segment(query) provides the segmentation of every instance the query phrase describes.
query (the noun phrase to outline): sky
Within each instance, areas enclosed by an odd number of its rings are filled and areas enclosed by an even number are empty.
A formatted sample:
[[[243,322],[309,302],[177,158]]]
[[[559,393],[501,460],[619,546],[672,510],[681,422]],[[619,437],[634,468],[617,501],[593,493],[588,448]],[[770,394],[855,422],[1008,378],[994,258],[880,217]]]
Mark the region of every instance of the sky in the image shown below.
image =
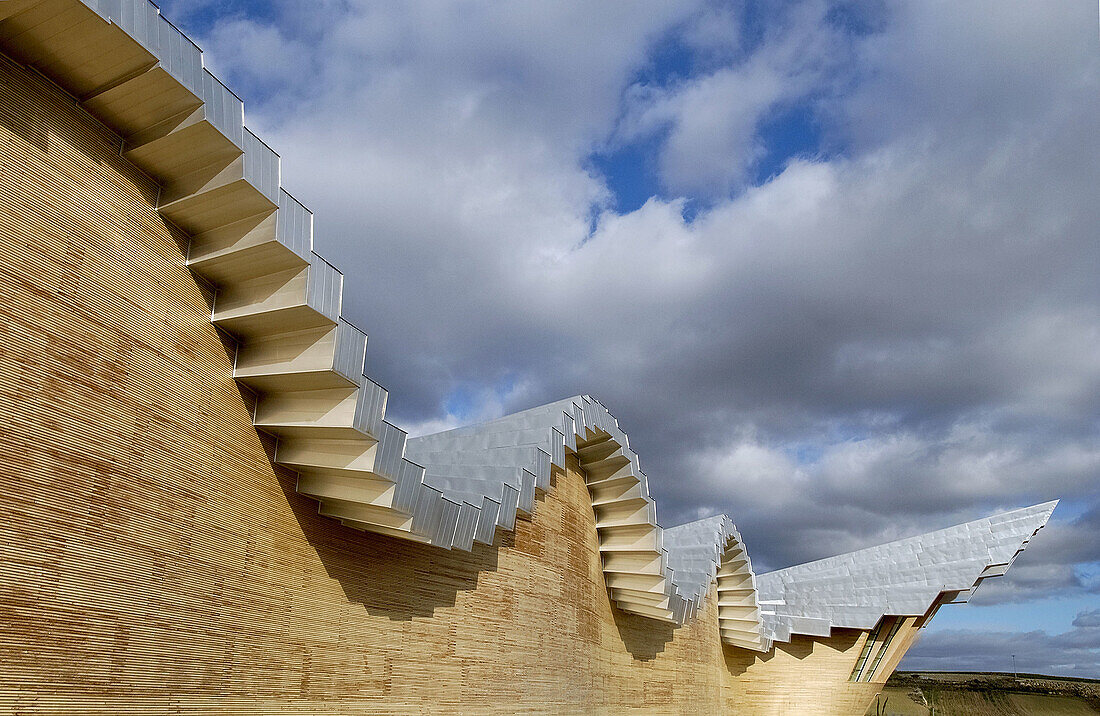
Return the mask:
[[[1011,670],[1011,653],[1020,671],[1100,677],[1100,26],[1092,0],[839,2],[682,0],[544,3],[172,0],[163,11],[205,49],[208,67],[246,100],[246,123],[281,154],[284,187],[315,211],[316,249],[345,273],[344,313],[369,333],[367,373],[390,390],[389,418],[415,435],[486,419],[585,392],[601,399],[632,438],[665,526],[724,511],[733,517],[762,572],[1057,498],[1060,508],[1005,578],[986,582],[969,605],[942,609],[901,668]]]

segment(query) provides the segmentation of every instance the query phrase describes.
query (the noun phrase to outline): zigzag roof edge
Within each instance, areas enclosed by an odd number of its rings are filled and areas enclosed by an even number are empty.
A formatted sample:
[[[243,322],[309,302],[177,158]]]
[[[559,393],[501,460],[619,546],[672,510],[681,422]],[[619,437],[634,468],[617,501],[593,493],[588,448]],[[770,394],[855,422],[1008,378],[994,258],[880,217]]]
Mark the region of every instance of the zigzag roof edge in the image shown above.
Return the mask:
[[[871,629],[886,615],[924,616],[943,602],[966,601],[986,578],[1003,575],[1037,532],[1046,524],[1059,501],[1055,500],[986,517],[939,530],[763,574],[757,580],[761,600],[773,608],[763,616],[767,635],[777,641],[788,641],[792,634],[819,635],[822,629],[843,628]]]
[[[621,608],[679,624],[693,615],[701,600],[695,589],[682,589],[670,564],[662,529],[657,523],[656,508],[636,454],[629,448],[627,436],[604,405],[589,395],[578,395],[484,422],[408,439],[406,457],[425,467],[424,482],[452,499],[475,503],[488,500],[502,508],[478,513],[477,541],[491,541],[495,526],[511,530],[517,513],[530,515],[535,511],[535,490],[550,490],[552,469],[565,470],[567,455],[576,455],[590,477],[589,486],[601,539],[601,554],[607,579]],[[644,546],[616,540],[617,535],[639,532],[648,532]],[[659,583],[640,589],[637,582],[655,580]]]
[[[628,437],[604,405],[588,395],[579,395],[483,422],[409,439],[407,457],[425,467],[425,482],[453,498],[474,502],[518,491],[515,511],[531,513],[535,508],[534,489],[550,489],[550,465],[564,471],[568,454],[576,455],[588,478],[600,531],[599,510],[627,501],[650,505],[644,524],[653,532],[653,557],[632,566],[639,571],[658,566],[669,587],[669,620],[678,624],[696,614],[712,583],[718,582],[723,639],[734,645],[766,652],[770,644],[763,631],[752,564],[739,533],[728,515],[717,515],[665,530],[657,523],[655,507],[636,455],[628,448]],[[609,584],[620,574],[644,574],[623,564],[621,549],[600,550]],[[492,515],[500,527],[514,526],[515,514],[498,512]],[[477,532],[488,537],[493,533],[489,525],[478,524]],[[600,484],[611,483],[612,497],[601,492]],[[737,591],[739,604],[724,603],[722,594],[731,599]],[[622,608],[634,612],[633,602],[619,602]],[[607,467],[603,464],[617,455],[620,463]]]
[[[644,474],[618,423],[601,403],[585,394],[483,424],[407,441],[404,432],[385,421],[386,392],[363,374],[366,336],[342,317],[342,274],[312,251],[312,214],[282,188],[278,155],[245,127],[243,102],[206,69],[201,51],[146,0],[72,0],[64,5],[100,16],[102,23],[80,22],[53,34],[39,33],[40,24],[20,18],[56,10],[37,0],[7,0],[0,8],[5,27],[0,50],[31,63],[122,138],[122,155],[165,186],[157,211],[192,237],[186,263],[193,273],[220,287],[210,320],[240,341],[246,360],[238,359],[233,378],[262,393],[255,419],[257,427],[279,437],[275,461],[300,472],[299,491],[321,501],[320,511],[353,527],[465,550],[476,540],[491,540],[490,527],[512,529],[517,511],[534,510],[534,489],[550,487],[550,466],[564,467],[566,453],[575,453],[588,474],[607,584],[620,608],[680,624],[700,605],[700,573],[709,589],[711,554],[717,580],[729,552],[738,564],[726,577],[751,581],[753,594],[781,594],[773,614],[760,610],[761,622],[775,634],[828,632],[833,626],[871,626],[885,593],[885,609],[917,609],[935,589],[930,605],[946,593],[967,597],[983,579],[1001,574],[1053,512],[1054,502],[756,577],[732,522],[724,516],[713,517],[714,538],[683,549],[680,538],[704,527],[694,523],[662,531]],[[308,370],[264,354],[261,346],[310,333]],[[280,313],[248,292],[250,282],[282,274]],[[891,579],[853,579],[869,564],[880,567],[893,557]],[[219,171],[199,187],[188,173],[202,160]],[[481,465],[488,453],[509,456],[499,464]],[[84,52],[50,52],[59,43],[84,48]],[[469,467],[507,469],[485,471],[481,482]],[[706,562],[694,561],[691,549],[703,550]],[[862,602],[848,605],[841,600],[853,594]],[[812,599],[804,600],[806,584],[814,586]],[[933,556],[929,567],[913,555]],[[496,444],[512,433],[514,444]],[[464,468],[452,476],[444,466]],[[445,447],[430,451],[434,438]],[[414,455],[432,457],[417,465]]]

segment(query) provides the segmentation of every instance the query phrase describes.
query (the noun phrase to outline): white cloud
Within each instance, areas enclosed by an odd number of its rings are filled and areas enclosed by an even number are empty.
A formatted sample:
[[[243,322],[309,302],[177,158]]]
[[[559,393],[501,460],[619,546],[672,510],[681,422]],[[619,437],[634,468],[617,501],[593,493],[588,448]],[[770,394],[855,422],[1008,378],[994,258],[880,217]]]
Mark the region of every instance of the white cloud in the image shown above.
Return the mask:
[[[826,19],[830,8],[825,2],[807,2],[774,8],[762,46],[703,76],[687,78],[669,87],[632,86],[628,106],[620,130],[620,142],[660,132],[668,133],[659,155],[660,180],[670,191],[705,197],[723,197],[746,184],[756,163],[765,156],[767,148],[759,132],[762,123],[775,113],[799,101],[832,92],[833,70],[850,50],[849,44]],[[711,8],[688,29],[686,40],[705,51],[719,45],[723,33],[733,33],[731,11]],[[738,45],[738,35],[733,35],[728,44]]]
[[[798,498],[799,493],[806,488],[810,476],[796,464],[790,456],[777,449],[764,445],[750,438],[741,438],[723,449],[710,451],[696,455],[690,468],[707,476],[708,482],[715,490],[716,494],[743,504],[750,504],[770,512],[780,510]]]
[[[293,86],[299,77],[310,73],[312,61],[308,48],[304,44],[284,35],[279,28],[243,17],[224,20],[216,25],[206,41],[219,49],[205,55],[206,67],[219,78],[232,77],[234,81],[249,87],[253,93]]]

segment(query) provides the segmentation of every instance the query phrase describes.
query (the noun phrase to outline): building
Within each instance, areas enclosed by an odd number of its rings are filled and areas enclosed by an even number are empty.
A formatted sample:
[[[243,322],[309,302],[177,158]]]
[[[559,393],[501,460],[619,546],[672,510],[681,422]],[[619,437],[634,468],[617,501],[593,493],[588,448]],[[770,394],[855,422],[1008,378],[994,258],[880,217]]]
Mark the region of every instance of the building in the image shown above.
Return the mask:
[[[204,69],[201,52],[145,0],[0,0],[0,289],[2,296],[0,466],[8,477],[1,492],[0,703],[7,712],[152,713],[862,713],[926,622],[945,603],[965,600],[983,579],[1002,574],[1054,510],[1050,503],[759,576],[733,523],[723,515],[662,531],[637,456],[606,407],[582,395],[468,428],[412,439],[385,420],[386,392],[363,374],[366,335],[340,316],[342,276],[312,250],[312,214],[281,188],[278,156],[245,127],[242,101]]]

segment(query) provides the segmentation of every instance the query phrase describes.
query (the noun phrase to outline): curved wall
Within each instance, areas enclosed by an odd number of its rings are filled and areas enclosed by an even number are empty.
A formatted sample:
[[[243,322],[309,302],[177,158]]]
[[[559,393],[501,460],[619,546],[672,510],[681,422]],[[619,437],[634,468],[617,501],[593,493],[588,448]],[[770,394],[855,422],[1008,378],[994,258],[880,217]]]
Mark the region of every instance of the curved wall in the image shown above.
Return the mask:
[[[0,562],[0,705],[19,713],[108,712],[510,713],[539,712],[751,713],[858,712],[879,685],[845,683],[865,633],[841,630],[828,639],[797,638],[766,656],[721,644],[713,585],[693,622],[680,628],[616,611],[604,583],[590,496],[574,457],[539,503],[535,516],[466,554],[350,529],[317,514],[316,503],[295,492],[295,475],[275,465],[251,421],[249,398],[236,387],[228,354],[210,320],[208,298],[184,265],[183,237],[154,210],[159,187],[119,157],[120,140],[80,110],[72,99],[39,77],[0,58],[0,390],[5,411],[0,427]],[[799,688],[776,691],[776,683],[791,682],[794,668]]]

